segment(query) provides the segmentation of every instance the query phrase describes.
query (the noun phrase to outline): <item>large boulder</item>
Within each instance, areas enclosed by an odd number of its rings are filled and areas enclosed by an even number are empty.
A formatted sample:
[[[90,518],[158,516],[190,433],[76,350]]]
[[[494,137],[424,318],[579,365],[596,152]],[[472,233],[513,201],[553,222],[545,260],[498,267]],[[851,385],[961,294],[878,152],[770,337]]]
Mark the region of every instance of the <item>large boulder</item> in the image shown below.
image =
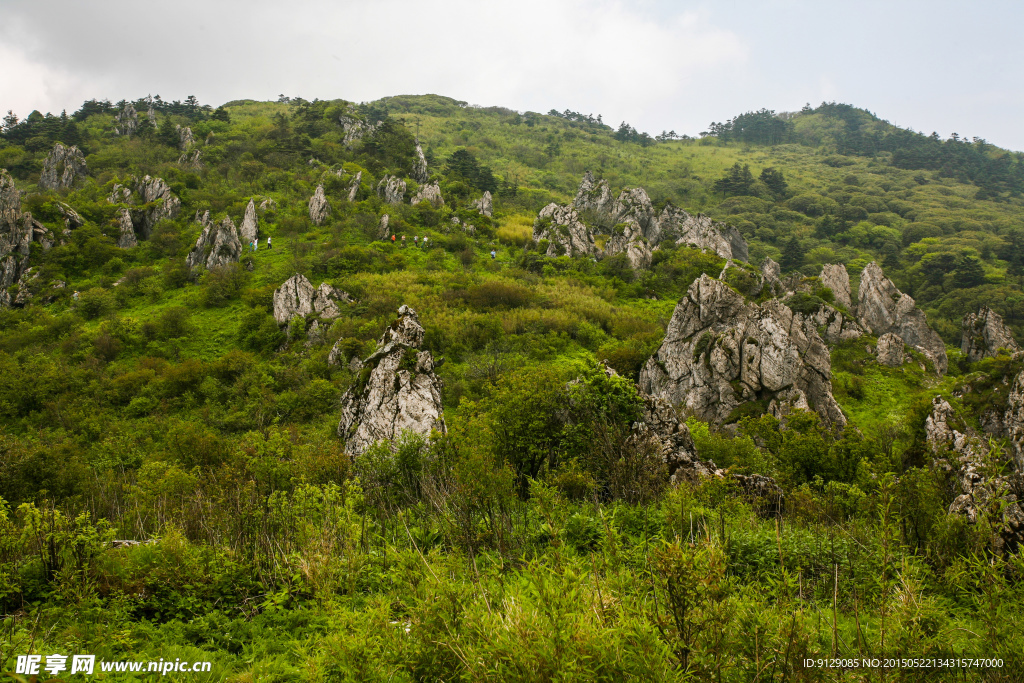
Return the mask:
[[[246,208],[242,222],[239,231],[241,240],[244,245],[249,245],[259,238],[259,226],[254,199],[251,198]]]
[[[180,149],[184,152],[196,144],[196,142],[191,128],[187,126],[183,127],[179,125],[176,125],[176,129],[179,136],[179,143]]]
[[[622,190],[611,208],[611,224],[617,224],[632,220],[639,224],[643,231],[646,238],[655,243],[660,242],[660,237],[658,223],[652,203],[644,188],[634,188],[629,190]]]
[[[186,264],[193,271],[203,267],[208,270],[239,261],[242,253],[242,245],[239,239],[237,228],[229,217],[225,217],[219,225],[211,223],[208,210],[199,220],[203,229],[195,245],[186,258]]]
[[[415,196],[414,196],[411,202],[414,206],[423,201],[429,202],[435,208],[439,208],[444,205],[444,200],[441,194],[440,188],[436,180],[428,184],[421,185]]]
[[[828,288],[832,291],[835,303],[850,311],[853,309],[853,305],[849,275],[844,265],[840,264],[827,264],[823,266],[819,279],[822,285]]]
[[[156,224],[165,218],[175,219],[180,212],[181,202],[179,198],[174,196],[169,185],[161,178],[147,175],[137,184],[135,188],[144,206],[137,211],[133,213],[133,221],[137,232],[144,238],[148,238]]]
[[[117,242],[119,248],[126,249],[134,247],[138,245],[138,241],[135,232],[130,211],[122,206],[119,210],[118,224],[119,228],[119,236]]]
[[[928,326],[924,312],[917,308],[914,299],[901,291],[885,276],[878,265],[873,262],[867,265],[861,275],[857,312],[860,324],[867,332],[880,336],[890,332],[900,337],[906,344],[922,353],[932,362],[937,373],[941,375],[947,371],[948,361],[944,343],[937,333]]]
[[[1021,348],[1017,343],[999,315],[987,306],[982,306],[978,312],[966,315],[962,321],[962,335],[961,352],[971,361],[977,361],[989,357],[995,357],[1001,349],[1013,353],[1021,352]]]
[[[351,202],[355,201],[360,187],[362,175],[362,171],[358,171],[354,177],[350,185],[347,197],[348,201]]]
[[[115,125],[114,130],[116,135],[129,137],[136,132],[138,124],[138,115],[136,110],[131,102],[125,102],[121,110],[115,116]]]
[[[382,198],[386,203],[393,204],[401,204],[404,200],[405,195],[407,188],[406,182],[395,176],[389,175],[381,179],[378,184],[376,189],[378,196]]]
[[[415,142],[415,157],[411,177],[419,183],[426,183],[429,178],[428,165],[420,142],[417,138]]]
[[[719,424],[727,422],[736,408],[749,401],[759,401],[779,418],[792,408],[813,409],[825,424],[840,427],[846,425],[846,419],[832,394],[829,351],[812,322],[774,299],[760,305],[753,304],[723,282],[703,275],[690,286],[687,294],[676,306],[662,345],[643,367],[640,376],[641,391],[682,406],[702,420]]]
[[[480,199],[478,199],[472,202],[471,206],[478,211],[478,213],[487,217],[492,217],[493,211],[493,200],[490,191],[485,191]]]
[[[898,336],[892,333],[886,333],[878,338],[876,349],[877,354],[876,358],[878,363],[884,366],[891,367],[899,367],[905,362],[906,358],[904,341]]]
[[[625,254],[631,268],[636,269],[644,269],[649,268],[652,260],[652,250],[650,245],[644,237],[643,231],[639,224],[629,219],[626,223],[616,225],[611,236],[605,246],[605,256],[613,256],[620,253]]]
[[[294,317],[305,317],[314,314],[321,318],[330,319],[338,317],[341,312],[337,302],[351,303],[352,299],[347,293],[337,289],[327,283],[323,283],[316,289],[304,275],[295,274],[281,285],[273,294],[274,317],[278,324],[285,325]]]
[[[55,190],[62,190],[71,188],[75,181],[86,172],[86,162],[83,153],[75,146],[66,146],[58,141],[45,160],[39,182],[40,188]]]
[[[377,239],[382,240],[387,240],[391,234],[389,225],[390,221],[390,217],[388,213],[381,216],[378,224],[377,233]]]
[[[536,244],[546,239],[548,243],[546,256],[590,256],[595,253],[596,247],[592,233],[580,219],[576,210],[569,206],[561,206],[552,202],[540,211],[533,228],[533,240]]]
[[[359,379],[342,397],[342,412],[337,432],[344,441],[345,452],[354,457],[363,453],[369,446],[382,441],[392,442],[406,432],[428,437],[433,430],[446,431],[441,400],[442,380],[434,374],[435,363],[430,352],[418,350],[423,340],[424,330],[415,311],[407,306],[401,306],[397,320],[392,323],[378,342],[376,350],[366,360],[354,364]]]
[[[309,201],[308,208],[310,218],[314,225],[320,226],[331,215],[331,208],[324,191],[323,185],[318,185],[314,194]]]
[[[200,170],[203,168],[202,157],[202,151],[197,147],[192,147],[181,154],[176,162],[183,168],[189,170]]]

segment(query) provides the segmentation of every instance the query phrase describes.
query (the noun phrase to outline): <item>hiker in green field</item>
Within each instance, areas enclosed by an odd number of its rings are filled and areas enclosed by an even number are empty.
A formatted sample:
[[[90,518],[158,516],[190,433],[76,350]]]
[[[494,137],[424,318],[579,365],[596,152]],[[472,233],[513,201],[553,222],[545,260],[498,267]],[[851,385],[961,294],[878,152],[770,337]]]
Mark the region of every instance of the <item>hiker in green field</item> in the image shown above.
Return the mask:
[[[269,235],[267,238],[267,249],[271,249],[272,247],[271,237]]]

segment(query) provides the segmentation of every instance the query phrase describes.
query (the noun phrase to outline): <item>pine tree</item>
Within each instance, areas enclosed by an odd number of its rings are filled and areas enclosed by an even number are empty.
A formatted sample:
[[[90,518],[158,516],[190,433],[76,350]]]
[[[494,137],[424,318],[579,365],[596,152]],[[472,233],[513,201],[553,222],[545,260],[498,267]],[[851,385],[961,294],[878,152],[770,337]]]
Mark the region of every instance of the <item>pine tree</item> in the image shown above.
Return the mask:
[[[792,236],[783,249],[780,261],[781,268],[785,271],[793,271],[798,269],[803,265],[805,257],[805,251],[797,236]]]

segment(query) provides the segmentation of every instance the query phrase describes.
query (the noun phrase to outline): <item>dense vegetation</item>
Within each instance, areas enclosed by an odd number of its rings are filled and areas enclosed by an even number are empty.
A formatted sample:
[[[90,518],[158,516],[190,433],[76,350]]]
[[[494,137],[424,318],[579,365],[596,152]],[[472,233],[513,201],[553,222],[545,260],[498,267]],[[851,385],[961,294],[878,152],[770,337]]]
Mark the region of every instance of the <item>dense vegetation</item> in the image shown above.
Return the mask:
[[[689,420],[699,454],[734,472],[773,475],[787,493],[780,510],[744,497],[722,480],[669,486],[654,454],[622,447],[638,403],[632,383],[604,377],[598,359],[632,379],[660,342],[676,301],[702,272],[717,277],[724,263],[713,254],[666,246],[656,252],[650,271],[634,272],[623,259],[546,258],[526,247],[537,211],[550,201],[568,201],[588,168],[619,188],[643,185],[658,207],[668,202],[730,222],[748,238],[753,263],[771,255],[788,271],[816,275],[823,263],[845,263],[854,276],[872,259],[922,306],[947,343],[959,345],[961,315],[986,303],[1024,332],[1024,203],[1020,158],[981,141],[941,140],[898,129],[859,109],[830,103],[792,115],[744,114],[696,139],[648,135],[575,112],[522,113],[429,96],[390,98],[362,105],[281,97],[279,102],[155,103],[155,127],[138,101],[140,129],[129,138],[112,134],[115,105],[92,101],[70,116],[7,117],[0,141],[0,165],[17,177],[32,215],[61,234],[58,197],[86,219],[62,244],[30,256],[41,272],[32,306],[0,310],[0,578],[2,669],[24,652],[92,652],[109,659],[209,659],[217,678],[236,680],[883,680],[883,672],[803,669],[799,662],[814,657],[1001,657],[1004,670],[890,670],[887,680],[1013,680],[1021,666],[1024,566],[1018,553],[998,550],[994,519],[967,520],[944,513],[956,492],[950,477],[927,466],[921,430],[931,396],[940,393],[966,408],[985,404],[1015,361],[997,358],[970,365],[951,348],[951,375],[939,380],[913,362],[894,370],[873,364],[860,341],[833,352],[834,386],[853,427],[838,435],[810,415],[796,415],[781,433],[774,418],[753,410],[725,431]],[[448,436],[378,448],[351,463],[336,435],[339,396],[355,379],[346,366],[328,366],[327,353],[337,340],[347,357],[367,355],[402,303],[416,308],[427,330],[425,347],[441,357]],[[196,211],[239,220],[250,197],[275,199],[259,227],[276,245],[193,281],[183,261],[200,232]],[[281,330],[271,315],[271,292],[294,272],[334,284],[356,298],[317,344],[299,324]],[[117,249],[117,209],[106,198],[129,174],[162,176],[184,204],[179,218],[163,220],[137,248]],[[388,206],[373,191],[384,174],[410,175],[417,135],[447,203]],[[34,184],[55,141],[80,146],[92,175],[68,193],[40,192]],[[202,150],[203,169],[182,168],[176,125],[190,126]],[[382,213],[398,236],[429,235],[429,250],[373,240]],[[306,201],[322,183],[334,209],[324,226],[310,224]],[[350,148],[338,119],[342,114],[378,127]],[[493,220],[470,205],[485,189],[496,194]],[[351,176],[362,171],[356,202],[344,200]],[[477,227],[473,235],[448,228],[454,216]],[[113,538],[148,541],[135,547],[110,548]]]

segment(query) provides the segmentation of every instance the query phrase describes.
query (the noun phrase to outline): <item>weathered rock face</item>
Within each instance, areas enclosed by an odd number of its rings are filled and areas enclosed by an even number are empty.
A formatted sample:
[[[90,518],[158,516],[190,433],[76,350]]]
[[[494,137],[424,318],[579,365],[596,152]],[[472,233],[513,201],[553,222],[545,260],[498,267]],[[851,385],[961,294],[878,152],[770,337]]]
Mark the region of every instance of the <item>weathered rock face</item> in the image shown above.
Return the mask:
[[[403,203],[407,187],[405,182],[394,176],[389,175],[381,179],[376,188],[377,194],[386,202],[390,204],[398,204]]]
[[[190,170],[199,170],[203,168],[202,157],[202,152],[198,147],[194,147],[181,154],[177,162],[182,168]]]
[[[354,177],[349,187],[348,198],[349,203],[355,201],[358,192],[360,188],[362,171],[358,171]]]
[[[84,225],[84,221],[80,215],[70,206],[62,202],[56,202],[56,207],[63,219],[66,229],[70,230],[75,229]]]
[[[419,140],[417,139],[415,143],[415,152],[416,156],[413,163],[412,178],[419,183],[426,183],[429,177],[427,162]]]
[[[182,127],[178,124],[176,127],[179,137],[179,143],[181,151],[186,151],[191,147],[195,145],[196,143],[193,133],[190,127]]]
[[[117,245],[120,248],[125,249],[134,247],[138,245],[138,241],[134,229],[130,211],[126,208],[122,207],[119,212],[118,224],[120,229]]]
[[[811,322],[793,312],[776,299],[759,306],[748,302],[726,284],[703,275],[690,288],[686,296],[677,304],[662,345],[640,372],[640,390],[676,405],[682,404],[700,419],[717,423],[724,423],[736,407],[747,401],[764,401],[772,413],[780,417],[791,408],[814,409],[826,424],[840,427],[846,425],[846,419],[832,395],[829,351]]]
[[[677,244],[713,251],[721,257],[746,262],[749,256],[746,241],[735,227],[714,221],[701,213],[695,216],[668,204],[655,222],[657,234],[652,234],[655,242],[673,238]]]
[[[426,201],[436,208],[438,208],[444,205],[444,201],[437,181],[434,181],[433,183],[422,185],[410,203],[415,205],[422,201]]]
[[[353,145],[365,136],[374,132],[380,124],[369,124],[357,118],[343,114],[339,116],[339,122],[343,130],[343,143],[347,148],[351,149]]]
[[[533,242],[548,240],[547,256],[588,256],[595,254],[596,248],[593,236],[587,226],[582,223],[575,209],[569,206],[561,206],[551,203],[541,210],[534,224],[533,233]]]
[[[84,156],[77,146],[66,146],[58,141],[45,160],[39,182],[39,186],[44,189],[61,190],[71,188],[77,178],[85,174],[86,170],[86,162]]]
[[[1024,476],[1024,372],[1020,372],[1014,379],[1008,397],[1006,409],[1002,417],[1001,431],[1004,431],[1009,443],[1009,452],[1015,462],[1017,472]]]
[[[254,199],[251,198],[246,208],[244,216],[239,230],[241,239],[243,244],[248,245],[258,239],[259,233],[258,221]]]
[[[261,202],[259,206],[260,211],[272,211],[277,209],[277,203],[273,198],[269,197],[265,197]]]
[[[821,306],[814,312],[804,317],[816,328],[824,341],[830,344],[836,344],[863,336],[864,331],[856,321],[838,309],[826,304]]]
[[[882,365],[889,367],[897,367],[903,364],[906,359],[905,350],[905,345],[902,339],[893,333],[887,333],[878,338],[876,350],[877,352],[877,362]]]
[[[595,181],[592,171],[586,171],[573,202],[573,207],[579,211],[591,213],[597,217],[607,214],[611,214],[613,203],[609,186],[606,180]]]
[[[29,258],[33,241],[40,244],[45,251],[51,248],[55,240],[52,232],[32,217],[30,212],[22,212],[20,193],[11,177],[5,169],[0,168],[0,307],[7,307],[17,305],[16,296],[12,297],[7,290],[21,279],[29,269]]]
[[[962,328],[963,332],[961,348],[962,353],[967,356],[970,361],[977,361],[987,357],[995,357],[1001,348],[1013,354],[1022,350],[1017,343],[999,315],[987,306],[983,306],[976,314],[967,314],[962,321]]]
[[[424,330],[415,311],[407,306],[399,308],[399,318],[391,325],[378,342],[377,350],[360,364],[359,379],[342,397],[342,413],[337,433],[345,442],[345,452],[354,457],[363,453],[369,446],[381,441],[393,441],[405,431],[428,437],[432,430],[446,432],[441,401],[442,381],[434,373],[435,364],[430,351],[418,351],[423,339]]]
[[[640,225],[646,237],[656,243],[661,239],[660,231],[651,200],[643,188],[634,188],[629,190],[623,190],[612,206],[612,223],[616,224],[632,220]]]
[[[122,108],[115,116],[115,134],[129,137],[136,132],[138,124],[138,114],[132,103],[126,102]]]
[[[377,233],[377,239],[382,240],[386,240],[390,237],[389,218],[388,213],[381,216],[378,226]]]
[[[833,293],[835,302],[843,307],[848,311],[852,311],[853,307],[850,282],[848,273],[844,265],[840,264],[824,264],[819,280],[820,279],[822,285],[829,288]]]
[[[636,269],[645,269],[650,267],[652,256],[652,249],[644,237],[642,229],[635,221],[630,220],[620,227],[616,226],[612,236],[605,245],[605,255],[612,256],[621,253],[625,253],[631,268]]]
[[[0,235],[12,229],[14,225],[20,221],[22,215],[20,198],[21,194],[7,170],[0,167]]]
[[[331,208],[329,203],[326,198],[323,185],[318,185],[316,191],[309,201],[309,216],[314,225],[320,226],[331,215]]]
[[[947,371],[948,363],[944,344],[938,334],[928,326],[924,312],[917,308],[914,299],[897,288],[884,276],[880,267],[872,261],[862,272],[859,289],[858,314],[860,324],[869,332],[879,336],[889,332],[896,334],[909,346],[919,351],[931,360],[937,373],[941,375]]]
[[[220,224],[215,226],[209,219],[208,211],[198,220],[203,226],[203,230],[195,245],[186,258],[186,263],[193,271],[200,267],[211,269],[239,261],[242,253],[242,245],[239,238],[237,229],[229,217],[225,217]]]
[[[471,204],[472,208],[476,209],[480,214],[488,217],[492,217],[493,211],[493,200],[490,191],[485,191],[480,199],[476,200]]]
[[[321,318],[330,319],[338,317],[341,313],[337,302],[351,303],[353,301],[347,293],[337,289],[327,283],[323,283],[315,289],[306,277],[296,273],[274,292],[273,299],[275,320],[282,325],[287,324],[294,316],[305,317],[314,313]]]
[[[1020,500],[1020,469],[1012,476],[992,476],[984,462],[987,449],[984,440],[978,436],[942,397],[934,397],[932,404],[932,411],[925,423],[925,441],[937,458],[933,465],[953,472],[958,481],[958,495],[950,506],[949,512],[966,516],[971,523],[977,522],[980,515],[989,514],[999,530],[1003,547],[1013,551],[1024,542],[1024,512]]]
[[[180,199],[173,195],[169,186],[162,178],[156,178],[146,175],[136,187],[136,191],[144,204],[149,205],[155,203],[157,205],[142,209],[132,215],[137,232],[147,239],[157,223],[165,218],[175,219],[180,212],[181,204]]]

